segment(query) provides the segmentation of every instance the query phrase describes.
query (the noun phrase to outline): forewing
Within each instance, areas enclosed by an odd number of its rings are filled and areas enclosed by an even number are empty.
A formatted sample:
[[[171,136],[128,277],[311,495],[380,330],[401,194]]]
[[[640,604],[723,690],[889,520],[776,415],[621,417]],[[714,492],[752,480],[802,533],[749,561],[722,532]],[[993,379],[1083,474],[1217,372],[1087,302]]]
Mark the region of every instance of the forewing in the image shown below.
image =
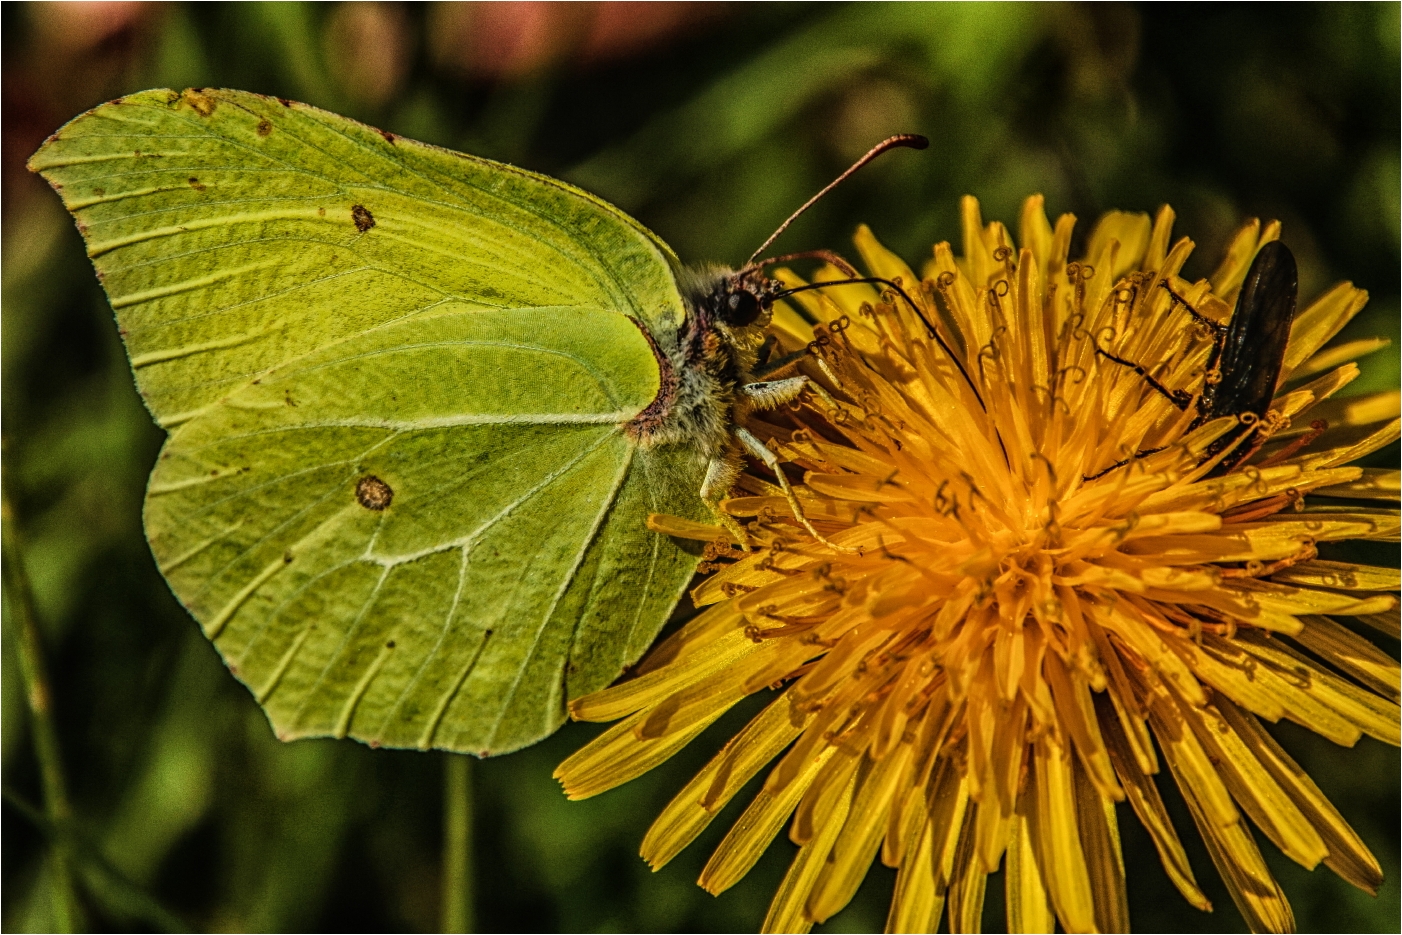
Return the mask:
[[[1212,418],[1250,412],[1259,418],[1264,416],[1273,399],[1296,306],[1297,288],[1297,267],[1291,251],[1278,241],[1272,241],[1261,248],[1248,271],[1226,333],[1219,365],[1221,380],[1215,391]]]
[[[176,426],[269,368],[355,334],[450,303],[481,309],[577,306],[624,312],[663,332],[674,330],[683,310],[671,271],[676,260],[654,236],[605,202],[556,180],[393,136],[313,107],[242,92],[153,90],[102,105],[63,126],[30,160],[72,211],[114,308],[143,397],[162,426]]]
[[[689,579],[696,560],[643,526],[657,498],[699,483],[699,468],[673,464],[670,480],[654,488],[652,457],[636,448],[625,427],[658,391],[657,369],[648,342],[632,320],[608,311],[564,308],[488,312],[448,305],[429,314],[372,329],[271,371],[172,433],[152,475],[146,510],[147,531],[160,568],[239,678],[255,693],[281,737],[352,736],[374,744],[498,754],[547,736],[563,719],[566,693],[605,685],[649,643]]]

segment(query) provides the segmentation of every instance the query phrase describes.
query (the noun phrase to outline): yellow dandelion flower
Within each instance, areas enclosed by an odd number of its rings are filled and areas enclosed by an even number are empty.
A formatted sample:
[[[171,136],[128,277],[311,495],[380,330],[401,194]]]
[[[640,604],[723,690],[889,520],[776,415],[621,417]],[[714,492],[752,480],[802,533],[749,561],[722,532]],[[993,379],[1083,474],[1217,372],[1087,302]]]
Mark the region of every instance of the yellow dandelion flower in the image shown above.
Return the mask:
[[[1398,541],[1398,472],[1350,465],[1398,438],[1398,393],[1336,399],[1376,341],[1322,348],[1365,303],[1366,293],[1342,283],[1294,316],[1277,391],[1265,414],[1207,405],[1234,380],[1263,372],[1248,361],[1222,370],[1221,337],[1258,250],[1279,237],[1279,224],[1245,226],[1211,279],[1191,283],[1178,276],[1193,244],[1170,239],[1173,215],[1106,214],[1093,231],[1085,259],[1067,263],[1073,217],[1050,225],[1037,197],[1024,208],[1017,247],[1003,224],[983,225],[973,198],[963,204],[964,257],[940,243],[919,278],[863,228],[855,241],[867,268],[894,286],[836,285],[798,295],[820,327],[780,308],[772,327],[790,349],[811,341],[807,371],[831,392],[782,413],[750,413],[746,423],[790,467],[801,518],[773,476],[754,466],[725,510],[748,521],[749,552],[731,545],[720,529],[654,516],[655,529],[705,539],[714,572],[693,593],[703,612],[659,646],[628,680],[572,704],[575,719],[618,722],[556,771],[571,798],[589,797],[637,776],[674,754],[743,697],[770,689],[774,699],[674,798],[644,838],[642,856],[659,868],[690,843],[752,776],[769,766],[767,779],[705,867],[699,884],[716,894],[742,878],[785,824],[798,852],[769,909],[765,931],[806,931],[847,905],[875,858],[898,870],[888,930],[933,932],[946,911],[949,931],[978,931],[988,875],[1006,861],[1005,896],[1011,931],[1125,932],[1129,927],[1118,823],[1125,801],[1152,838],[1166,872],[1190,904],[1209,910],[1152,777],[1167,767],[1234,901],[1254,931],[1290,931],[1294,917],[1256,844],[1257,831],[1307,869],[1322,863],[1369,893],[1382,882],[1378,863],[1333,806],[1260,724],[1286,718],[1347,747],[1365,735],[1399,743],[1399,664],[1355,631],[1358,624],[1398,636],[1398,570],[1320,559],[1316,544],[1354,538]],[[828,267],[817,281],[848,278]]]

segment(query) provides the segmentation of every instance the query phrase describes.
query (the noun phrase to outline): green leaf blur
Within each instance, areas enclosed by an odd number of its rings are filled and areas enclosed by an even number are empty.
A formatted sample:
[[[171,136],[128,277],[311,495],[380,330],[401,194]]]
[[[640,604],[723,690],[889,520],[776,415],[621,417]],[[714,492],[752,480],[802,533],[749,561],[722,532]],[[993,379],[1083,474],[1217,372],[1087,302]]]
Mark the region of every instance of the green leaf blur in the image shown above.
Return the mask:
[[[396,133],[559,176],[607,198],[654,230],[688,262],[741,262],[789,212],[879,139],[896,131],[928,134],[930,150],[882,157],[792,226],[777,248],[846,247],[859,221],[912,260],[957,234],[957,196],[979,195],[985,217],[1011,220],[1029,192],[1087,222],[1104,210],[1174,206],[1203,276],[1243,216],[1278,217],[1300,265],[1302,298],[1346,278],[1371,291],[1370,306],[1336,340],[1399,335],[1398,4],[1195,7],[1092,5],[433,5],[268,3],[231,5],[9,4],[4,7],[3,421],[7,491],[15,498],[76,822],[75,869],[87,924],[106,930],[435,930],[439,924],[444,757],[330,741],[282,743],[161,580],[140,528],[143,487],[162,439],[137,397],[108,304],[66,212],[23,161],[68,118],[109,98],[151,87],[234,87],[308,102]],[[567,803],[549,772],[599,728],[574,724],[524,752],[475,764],[475,917],[480,930],[755,930],[793,848],[780,839],[744,882],[714,899],[693,884],[726,819],[655,876],[636,855],[644,831],[665,802],[752,711],[735,710],[665,766],[599,799]],[[1378,855],[1388,879],[1375,901],[1324,871],[1309,874],[1265,848],[1304,930],[1395,931],[1398,917],[1398,755],[1368,738],[1347,752],[1284,724],[1276,732]],[[45,827],[24,810],[43,801],[8,619],[3,658],[4,928],[46,932],[57,924]],[[1243,925],[1195,837],[1184,842],[1216,913],[1198,914],[1175,894],[1138,824],[1124,823],[1131,918],[1141,931],[1239,931]],[[828,931],[877,931],[884,918],[894,873],[878,867]],[[1393,347],[1368,358],[1351,394],[1398,387],[1398,357]],[[1169,785],[1162,786],[1180,828],[1191,824]],[[1001,900],[989,900],[985,930],[1003,925]]]

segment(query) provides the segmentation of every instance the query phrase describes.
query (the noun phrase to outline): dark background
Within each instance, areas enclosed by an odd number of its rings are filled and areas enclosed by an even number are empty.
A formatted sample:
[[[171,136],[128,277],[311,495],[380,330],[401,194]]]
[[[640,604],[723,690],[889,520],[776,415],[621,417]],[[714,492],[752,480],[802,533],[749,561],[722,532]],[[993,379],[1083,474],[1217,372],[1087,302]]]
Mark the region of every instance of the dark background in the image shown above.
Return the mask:
[[[1023,196],[1044,192],[1050,213],[1075,212],[1085,233],[1099,211],[1172,205],[1200,250],[1188,273],[1205,275],[1244,216],[1278,217],[1300,263],[1303,298],[1345,277],[1370,290],[1373,301],[1343,337],[1399,333],[1399,4],[1102,5],[514,4],[9,4],[3,5],[3,412],[6,483],[14,496],[50,668],[59,737],[80,830],[114,866],[199,930],[433,930],[438,923],[444,755],[370,750],[351,742],[277,743],[249,693],[235,682],[157,574],[139,526],[143,483],[162,439],[136,397],[108,307],[60,202],[22,164],[45,136],[80,111],[120,94],[154,86],[228,86],[307,101],[396,132],[565,177],[610,199],[654,229],[688,261],[741,262],[784,216],[881,137],[906,130],[930,136],[930,150],[887,155],[813,210],[779,246],[844,248],[859,221],[912,261],[957,233],[957,197],[979,195],[986,217],[1014,222]],[[754,930],[794,849],[782,838],[741,885],[714,899],[692,884],[744,795],[675,863],[653,875],[635,854],[649,821],[746,713],[735,711],[668,765],[619,790],[583,803],[566,803],[549,772],[598,728],[573,724],[531,751],[474,764],[476,919],[483,930]],[[1377,854],[1388,878],[1377,900],[1355,891],[1323,869],[1307,874],[1262,842],[1305,930],[1398,931],[1398,753],[1368,738],[1345,751],[1287,724],[1276,730]],[[1121,815],[1132,917],[1141,931],[1239,931],[1243,926],[1168,781],[1161,783],[1215,914],[1202,915],[1180,900],[1127,809]],[[12,803],[3,811],[3,928],[44,931],[53,925],[43,836]],[[42,801],[10,632],[3,668],[3,779],[7,795]],[[881,928],[894,875],[880,866],[827,932]],[[149,928],[153,919],[105,890],[82,890],[90,925],[112,929]],[[1398,386],[1398,357],[1392,348],[1370,358],[1350,394]],[[1002,926],[1001,886],[992,883],[986,924]]]

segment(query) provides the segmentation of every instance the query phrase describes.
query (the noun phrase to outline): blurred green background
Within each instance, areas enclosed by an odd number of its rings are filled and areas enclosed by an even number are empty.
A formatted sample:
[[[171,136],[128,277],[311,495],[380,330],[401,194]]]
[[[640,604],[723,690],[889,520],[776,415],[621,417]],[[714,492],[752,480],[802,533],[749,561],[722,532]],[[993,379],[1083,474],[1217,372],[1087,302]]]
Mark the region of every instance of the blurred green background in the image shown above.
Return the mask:
[[[80,832],[89,844],[82,907],[94,929],[433,930],[438,926],[444,757],[325,741],[278,744],[249,693],[235,682],[157,574],[139,526],[142,491],[162,437],[138,401],[107,305],[67,214],[23,162],[44,137],[78,112],[123,93],[154,86],[225,86],[300,99],[406,135],[565,177],[612,200],[657,231],[687,261],[741,262],[784,216],[880,138],[901,131],[928,134],[932,148],[883,157],[793,226],[781,248],[844,247],[859,221],[912,261],[957,233],[957,196],[976,193],[987,217],[1012,221],[1025,194],[1044,192],[1049,210],[1090,220],[1109,207],[1150,211],[1169,201],[1200,252],[1190,271],[1205,276],[1243,216],[1280,217],[1308,296],[1345,277],[1371,291],[1371,306],[1344,335],[1399,334],[1399,5],[691,4],[4,4],[3,9],[3,413],[6,483],[14,497],[49,667],[59,742]],[[781,839],[740,886],[714,899],[692,883],[744,795],[676,863],[652,875],[636,854],[651,818],[747,713],[734,711],[671,763],[624,788],[585,803],[566,803],[549,772],[598,728],[574,724],[530,751],[473,764],[475,917],[481,930],[754,930],[794,849]],[[1262,843],[1293,901],[1302,930],[1398,931],[1398,753],[1366,738],[1348,752],[1285,725],[1277,731],[1378,855],[1388,879],[1377,900],[1356,892],[1324,870],[1309,875]],[[43,833],[14,802],[43,802],[10,632],[3,668],[3,929],[45,931],[55,925]],[[1177,896],[1127,809],[1122,818],[1133,922],[1142,931],[1243,930],[1182,805],[1163,782],[1195,868],[1217,911],[1200,915]],[[825,931],[880,930],[894,875],[877,866],[854,901]],[[1398,386],[1396,346],[1369,359],[1353,393]],[[1001,886],[990,887],[988,931],[1002,925]]]

